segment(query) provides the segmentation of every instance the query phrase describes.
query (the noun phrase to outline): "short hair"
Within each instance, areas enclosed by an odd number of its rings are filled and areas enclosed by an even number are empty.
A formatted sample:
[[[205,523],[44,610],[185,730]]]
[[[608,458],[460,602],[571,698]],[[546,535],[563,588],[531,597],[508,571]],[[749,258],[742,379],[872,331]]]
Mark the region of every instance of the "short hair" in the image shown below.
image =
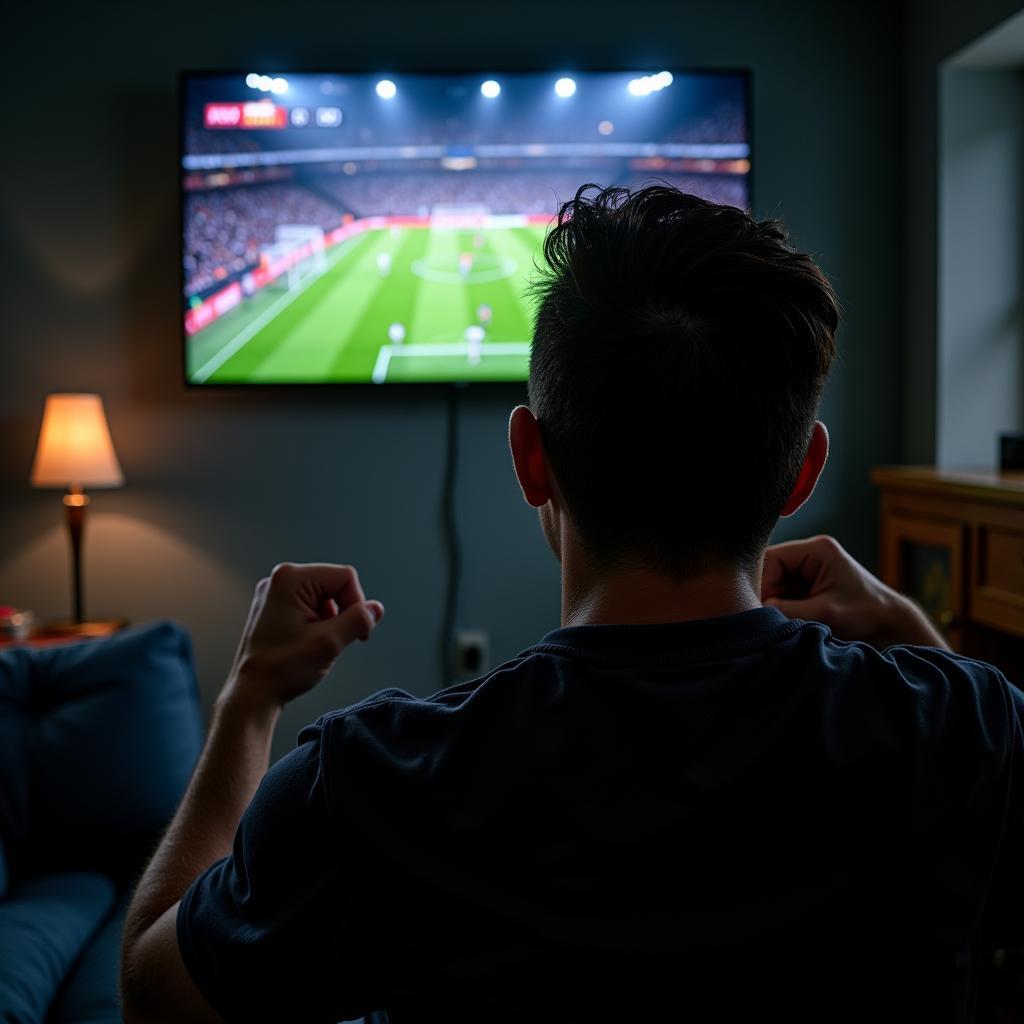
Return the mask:
[[[828,280],[811,257],[791,246],[785,226],[778,220],[757,221],[741,209],[713,203],[663,184],[633,190],[585,185],[562,208],[543,245],[544,264],[532,288],[537,305],[528,390],[551,468],[590,562],[597,566],[645,565],[679,577],[728,564],[754,565],[798,479],[825,381],[835,356],[840,307]]]

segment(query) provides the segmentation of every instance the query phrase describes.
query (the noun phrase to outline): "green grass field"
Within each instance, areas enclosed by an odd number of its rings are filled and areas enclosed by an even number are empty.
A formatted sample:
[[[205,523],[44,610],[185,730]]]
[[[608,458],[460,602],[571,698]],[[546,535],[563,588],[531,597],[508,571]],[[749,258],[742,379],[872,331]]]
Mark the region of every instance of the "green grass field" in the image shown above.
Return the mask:
[[[545,232],[541,226],[478,229],[414,228],[371,230],[354,236],[327,251],[327,270],[307,276],[292,290],[274,286],[264,289],[187,340],[187,375],[192,384],[521,380],[527,375],[533,311],[523,288],[534,275],[534,261]],[[466,341],[466,328],[481,324],[486,328],[482,344]],[[399,345],[389,340],[389,326],[400,322],[407,332]],[[391,272],[381,277],[376,256],[383,251],[391,255]],[[474,253],[474,263],[468,274],[460,272],[459,253]],[[490,322],[477,319],[481,304],[491,308]]]

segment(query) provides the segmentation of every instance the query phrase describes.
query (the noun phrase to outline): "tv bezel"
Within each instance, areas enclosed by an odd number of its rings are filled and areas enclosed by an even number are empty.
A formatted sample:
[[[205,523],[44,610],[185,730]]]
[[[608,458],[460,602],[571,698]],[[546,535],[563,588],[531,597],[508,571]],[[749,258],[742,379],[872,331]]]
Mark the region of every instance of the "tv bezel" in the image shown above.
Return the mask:
[[[302,391],[347,389],[372,390],[384,393],[416,393],[426,397],[432,389],[436,392],[453,388],[524,389],[527,379],[447,381],[405,381],[380,384],[369,381],[279,381],[195,382],[189,378],[187,362],[188,336],[185,332],[183,318],[179,312],[180,365],[184,386],[189,391],[298,389]],[[176,77],[177,89],[176,162],[178,286],[175,305],[178,309],[186,288],[183,250],[185,227],[185,190],[182,184],[182,165],[185,154],[185,84],[189,77],[246,75],[246,71],[237,67],[221,68],[192,67],[178,69]],[[752,67],[707,67],[658,64],[674,74],[741,77],[743,86],[750,168],[746,178],[749,209],[754,209],[754,178],[756,171],[752,77]],[[388,69],[387,73],[397,77],[403,74],[414,75],[529,74],[534,75],[568,73],[565,68],[489,66],[485,69],[443,67]],[[382,72],[379,67],[353,67],[344,69],[320,67],[277,69],[280,75],[370,75]],[[624,74],[637,69],[624,66],[617,67],[573,65],[572,72],[583,74]]]

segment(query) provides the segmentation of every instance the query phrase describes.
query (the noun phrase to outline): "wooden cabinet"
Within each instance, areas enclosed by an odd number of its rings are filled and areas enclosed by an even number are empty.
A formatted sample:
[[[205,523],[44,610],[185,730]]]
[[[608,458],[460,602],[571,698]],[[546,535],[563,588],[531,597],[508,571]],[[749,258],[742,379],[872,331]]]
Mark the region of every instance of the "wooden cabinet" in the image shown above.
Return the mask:
[[[973,540],[973,554],[977,569],[972,591],[974,616],[978,621],[1024,637],[1024,514],[1021,510],[993,509],[978,523]]]
[[[956,650],[995,663],[1019,684],[1024,683],[1024,473],[957,473],[922,467],[888,467],[876,469],[871,478],[881,492],[881,575],[888,584],[912,596],[928,613]]]

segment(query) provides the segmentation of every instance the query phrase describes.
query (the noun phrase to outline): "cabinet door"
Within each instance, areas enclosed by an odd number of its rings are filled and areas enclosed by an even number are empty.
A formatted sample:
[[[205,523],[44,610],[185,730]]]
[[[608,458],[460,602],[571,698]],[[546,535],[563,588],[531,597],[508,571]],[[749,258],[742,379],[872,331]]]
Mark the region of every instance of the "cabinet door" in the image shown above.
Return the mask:
[[[965,562],[967,547],[967,527],[963,523],[933,519],[893,510],[883,516],[882,561],[882,574],[887,583],[910,597],[923,608],[953,648],[959,650],[963,640]]]
[[[1021,510],[986,509],[980,514],[976,525],[972,576],[971,617],[982,624],[1024,638],[1024,517]]]

